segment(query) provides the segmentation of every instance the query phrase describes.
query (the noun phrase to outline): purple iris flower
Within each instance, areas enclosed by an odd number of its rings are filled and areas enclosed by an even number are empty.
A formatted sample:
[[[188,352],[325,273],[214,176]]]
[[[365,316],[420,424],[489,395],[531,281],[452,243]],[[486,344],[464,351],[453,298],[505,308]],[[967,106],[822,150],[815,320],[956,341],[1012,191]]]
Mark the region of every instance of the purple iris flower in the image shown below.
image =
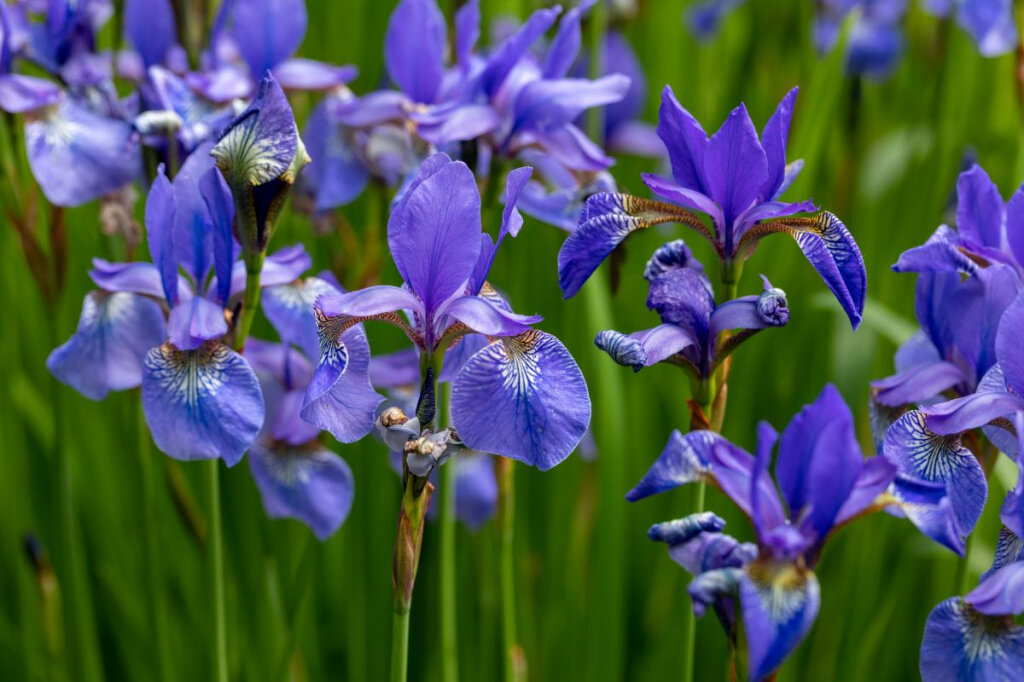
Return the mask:
[[[751,520],[756,533],[756,548],[720,535],[724,523],[712,515],[698,515],[652,528],[651,538],[669,543],[671,556],[696,576],[689,589],[697,615],[714,606],[735,641],[740,641],[731,630],[736,605],[747,643],[750,679],[760,680],[775,671],[809,631],[817,615],[820,602],[819,586],[814,570],[826,540],[839,527],[862,514],[893,506],[912,510],[944,500],[945,489],[922,482],[908,481],[909,487],[898,496],[893,490],[901,485],[896,466],[884,457],[864,458],[856,439],[852,415],[836,389],[828,384],[816,400],[795,416],[780,436],[768,423],[759,424],[756,455],[752,455],[712,431],[674,432],[661,456],[626,498],[633,501],[689,483],[704,481],[721,489]],[[774,482],[767,471],[777,442],[778,446]]]
[[[87,295],[78,329],[68,342],[52,352],[46,364],[53,375],[90,398],[100,399],[109,391],[141,385],[144,411],[155,442],[164,453],[179,459],[223,458],[229,465],[236,464],[255,438],[264,420],[264,403],[257,379],[247,361],[226,344],[234,302],[244,287],[245,269],[231,234],[233,214],[229,191],[214,167],[207,143],[186,160],[172,184],[161,171],[152,185],[146,204],[146,225],[152,263],[110,263],[97,259],[90,275],[100,289]],[[266,260],[261,277],[262,287],[294,281],[309,265],[309,259],[299,246],[276,252]]]
[[[1024,230],[1024,191],[1019,190],[1009,202],[1003,202],[996,187],[980,167],[975,166],[960,175],[957,185],[957,230],[942,224],[924,245],[910,249],[901,255],[893,269],[898,272],[917,272],[916,311],[922,329],[907,341],[895,355],[897,375],[873,382],[874,401],[888,407],[930,402],[944,392],[951,391],[960,396],[972,394],[995,363],[997,330],[1004,312],[1016,298],[1022,286],[1020,261],[1024,260],[1024,242],[1017,233],[1018,223]]]
[[[310,359],[319,356],[316,321],[311,303],[320,295],[341,292],[330,275],[324,274],[266,287],[263,297],[264,312],[280,335],[283,343],[275,344],[252,340],[246,343],[245,356],[259,377],[266,404],[266,421],[250,452],[250,468],[269,516],[296,518],[310,527],[319,539],[324,540],[338,529],[351,509],[354,487],[351,471],[343,460],[318,442],[319,430],[301,417],[306,389],[314,375]],[[361,438],[372,426],[374,411],[382,398],[372,388],[368,379],[370,350],[363,328],[355,325],[340,337],[346,356],[346,365],[337,382],[321,399],[322,403],[344,404],[351,419],[343,424],[335,423],[332,432],[339,440],[350,441]]]
[[[1006,680],[1016,679],[1024,665],[1024,627],[1016,624],[1013,617],[1024,612],[1024,547],[1019,520],[1008,515],[1005,503],[1002,515],[1004,526],[1000,532],[992,566],[981,578],[980,584],[964,597],[952,597],[938,604],[928,617],[920,652],[920,669],[923,679],[940,682]],[[1019,482],[1017,489],[1008,496],[1007,503],[1016,495],[1018,504],[1021,487]]]
[[[316,304],[323,354],[306,395],[307,403],[333,381],[338,361],[337,338],[348,326],[369,319],[383,320],[401,328],[431,364],[457,342],[463,346],[470,337],[486,338],[487,343],[467,357],[452,382],[451,419],[462,441],[471,449],[505,455],[547,470],[569,455],[583,436],[590,419],[590,403],[585,382],[572,357],[557,338],[529,326],[541,318],[515,314],[486,280],[497,249],[507,235],[517,235],[523,220],[515,208],[516,198],[532,171],[519,168],[508,175],[505,209],[497,242],[481,230],[480,199],[473,174],[465,164],[438,153],[423,162],[420,171],[394,205],[388,225],[388,244],[405,286],[376,286],[340,295],[319,297]],[[313,423],[321,427],[321,417],[313,416]],[[406,311],[408,322],[398,314]]]
[[[354,66],[338,66],[292,56],[301,44],[307,28],[308,18],[304,0],[227,0],[222,3],[211,29],[210,48],[202,57],[202,70],[186,74],[185,78],[190,87],[212,102],[224,102],[252,96],[266,72],[270,71],[285,90],[326,91],[351,81],[358,73]],[[161,45],[167,42],[168,27],[143,22],[131,38],[136,47],[152,44],[151,31],[157,31]]]
[[[938,17],[948,17],[954,14],[957,24],[971,36],[982,56],[995,57],[1011,51],[1017,46],[1017,33],[1012,0],[925,0],[924,5],[926,10]]]
[[[673,181],[645,173],[644,181],[655,193],[676,203],[668,203],[622,194],[597,194],[588,199],[577,229],[565,241],[559,255],[559,283],[566,297],[574,295],[611,252],[632,232],[665,222],[680,222],[697,231],[712,244],[722,264],[724,276],[734,278],[761,238],[776,231],[791,235],[843,307],[854,327],[859,324],[865,300],[866,273],[859,249],[845,226],[832,214],[825,212],[813,217],[794,217],[798,213],[816,210],[810,201],[789,203],[778,200],[802,168],[802,161],[786,163],[786,144],[797,90],[793,88],[783,99],[765,127],[760,140],[743,104],[734,109],[720,129],[709,138],[696,120],[678,103],[670,87],[664,88],[658,133],[668,150],[672,168]],[[690,209],[709,215],[710,227]]]
[[[818,10],[813,27],[814,44],[819,53],[830,52],[838,40],[841,22],[852,12],[856,12],[856,18],[850,30],[845,52],[845,69],[848,74],[883,78],[891,72],[904,50],[904,39],[901,24],[907,9],[907,0],[826,0],[817,3]]]
[[[620,364],[633,367],[635,371],[660,362],[683,366],[695,379],[707,379],[724,359],[744,340],[763,328],[784,326],[788,322],[789,312],[785,291],[772,287],[766,277],[761,295],[740,297],[717,307],[711,284],[702,267],[681,239],[660,246],[646,265],[645,277],[650,284],[647,305],[661,316],[662,325],[627,335],[611,330],[599,332],[595,343]],[[720,344],[720,333],[727,330],[743,330]]]

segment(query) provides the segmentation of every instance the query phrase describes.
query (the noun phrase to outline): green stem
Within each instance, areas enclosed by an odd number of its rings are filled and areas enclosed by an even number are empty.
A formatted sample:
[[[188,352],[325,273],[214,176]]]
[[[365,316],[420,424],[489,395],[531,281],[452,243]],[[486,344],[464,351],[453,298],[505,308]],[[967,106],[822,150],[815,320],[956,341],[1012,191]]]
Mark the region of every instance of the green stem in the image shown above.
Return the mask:
[[[157,517],[155,497],[155,485],[152,446],[144,411],[140,400],[137,405],[138,419],[138,447],[141,469],[145,543],[149,591],[152,602],[152,634],[156,643],[156,661],[159,679],[165,682],[175,679],[172,668],[171,652],[168,637],[166,595],[162,583],[162,570],[161,545],[158,537],[160,526]]]
[[[456,479],[455,463],[450,461],[441,467],[441,488],[442,492],[440,522],[440,583],[442,654],[442,679],[446,682],[457,682],[459,675],[457,620],[456,559],[456,528],[455,507]],[[447,415],[450,392],[450,385],[445,385],[438,388],[435,423],[440,429]]]
[[[407,677],[408,657],[408,645],[410,618],[410,611],[400,609],[396,607],[393,614],[392,640],[391,651],[391,673],[390,678],[391,682],[405,682]]]
[[[228,682],[228,668],[226,630],[226,617],[224,563],[219,474],[219,459],[213,459],[206,462],[208,479],[210,512],[210,546],[212,561],[211,569],[213,581],[215,664],[217,682]]]
[[[502,626],[504,657],[504,678],[506,682],[520,682],[526,679],[525,658],[517,640],[516,595],[515,582],[514,535],[515,503],[514,480],[514,461],[500,456],[496,461],[499,496],[498,530],[500,537],[500,567]]]
[[[235,331],[235,350],[241,353],[244,349],[245,342],[249,334],[260,299],[260,276],[264,259],[264,253],[258,252],[247,256],[246,267],[246,285],[244,298]]]

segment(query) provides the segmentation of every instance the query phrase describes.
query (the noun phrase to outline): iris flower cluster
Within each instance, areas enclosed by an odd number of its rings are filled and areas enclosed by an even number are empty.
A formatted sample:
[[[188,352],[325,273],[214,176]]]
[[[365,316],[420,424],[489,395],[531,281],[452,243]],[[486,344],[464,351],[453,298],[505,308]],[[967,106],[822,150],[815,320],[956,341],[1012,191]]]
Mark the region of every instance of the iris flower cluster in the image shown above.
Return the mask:
[[[571,230],[586,195],[615,186],[606,170],[614,161],[579,129],[578,119],[587,109],[606,106],[605,133],[611,149],[642,154],[658,153],[649,129],[633,120],[643,103],[643,78],[628,44],[616,34],[609,34],[604,47],[606,75],[591,81],[585,77],[585,61],[579,60],[582,18],[595,2],[589,0],[563,13],[559,7],[536,10],[523,24],[488,47],[477,46],[481,32],[479,0],[470,0],[455,15],[452,61],[448,62],[448,26],[435,0],[402,0],[391,15],[386,35],[385,61],[393,88],[357,96],[345,88],[327,98],[312,115],[306,135],[315,160],[303,188],[318,213],[345,204],[360,194],[371,179],[392,187],[411,183],[421,162],[438,150],[464,162],[481,178],[497,176],[504,165],[528,164],[536,171],[520,197],[522,211],[545,221]],[[559,21],[554,37],[544,45],[543,36]]]
[[[1022,279],[1024,188],[1019,188],[1007,202],[982,168],[975,166],[960,175],[957,185],[956,228],[942,224],[925,244],[902,253],[893,270],[918,273],[916,307],[921,329],[896,352],[896,375],[872,383],[877,429],[882,436],[884,452],[906,473],[945,487],[950,504],[953,544],[948,545],[963,555],[966,537],[970,535],[985,506],[989,490],[987,479],[1000,452],[1019,462],[1024,424],[1024,377],[1019,366],[1019,340],[1024,332],[1024,283]],[[992,568],[982,576],[979,586],[963,597],[954,597],[940,604],[929,617],[921,650],[921,670],[926,679],[1009,679],[1024,662],[1023,634],[1011,619],[1024,610],[1018,579],[1022,531],[1021,496],[1024,477],[1019,477],[1017,487],[1004,498],[1000,516],[1003,524]]]

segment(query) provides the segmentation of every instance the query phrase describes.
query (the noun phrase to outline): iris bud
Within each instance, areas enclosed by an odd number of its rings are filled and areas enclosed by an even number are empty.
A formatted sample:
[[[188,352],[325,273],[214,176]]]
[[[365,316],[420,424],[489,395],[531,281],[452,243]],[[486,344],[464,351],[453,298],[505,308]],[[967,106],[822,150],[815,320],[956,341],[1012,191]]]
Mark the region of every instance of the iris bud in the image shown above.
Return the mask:
[[[595,345],[610,356],[614,361],[621,365],[632,367],[635,372],[646,366],[647,355],[639,341],[619,332],[612,330],[606,330],[598,333],[595,339]]]

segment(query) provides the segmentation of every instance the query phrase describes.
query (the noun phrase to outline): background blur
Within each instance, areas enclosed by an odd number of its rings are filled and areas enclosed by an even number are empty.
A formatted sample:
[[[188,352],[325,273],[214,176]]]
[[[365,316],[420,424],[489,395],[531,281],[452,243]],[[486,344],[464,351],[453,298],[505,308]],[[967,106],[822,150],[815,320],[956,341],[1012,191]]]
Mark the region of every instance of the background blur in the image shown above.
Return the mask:
[[[787,89],[800,84],[788,158],[805,158],[805,170],[787,196],[813,199],[842,218],[862,248],[870,281],[865,325],[853,335],[819,279],[788,238],[767,239],[746,268],[740,294],[757,292],[759,271],[789,293],[790,326],[758,336],[735,356],[725,434],[749,449],[760,418],[780,427],[828,381],[834,381],[854,408],[865,449],[871,450],[867,413],[868,380],[891,373],[892,351],[913,328],[913,277],[888,270],[900,252],[923,241],[942,220],[965,155],[973,155],[1008,196],[1024,176],[1014,57],[982,59],[965,33],[913,8],[906,21],[907,53],[890,79],[877,83],[844,76],[841,49],[819,59],[811,44],[812,1],[750,0],[725,20],[717,39],[699,45],[681,23],[684,2],[640,1],[636,19],[623,26],[648,74],[647,121],[655,122],[660,90],[666,82],[708,131],[716,128],[731,108],[743,100],[760,128]],[[509,293],[518,312],[544,314],[542,327],[558,335],[576,356],[590,384],[599,457],[586,463],[577,454],[547,474],[517,466],[519,630],[532,680],[656,680],[677,678],[689,576],[644,534],[650,524],[687,513],[689,489],[630,504],[622,498],[658,455],[672,428],[686,428],[688,383],[674,367],[654,367],[635,375],[596,351],[591,340],[606,325],[629,331],[654,325],[641,272],[650,253],[669,236],[683,236],[706,259],[704,245],[677,227],[630,238],[619,290],[604,311],[594,295],[561,301],[555,259],[564,233],[528,218],[521,236],[503,248],[492,278]],[[52,674],[44,633],[53,623],[21,538],[30,532],[57,555],[55,447],[66,448],[72,457],[77,514],[96,639],[84,644],[107,679],[147,679],[155,653],[149,637],[151,585],[146,580],[137,397],[123,392],[96,404],[51,381],[43,360],[76,326],[91,256],[120,257],[123,245],[99,232],[96,205],[68,211],[69,274],[56,318],[49,320],[11,228],[0,235],[0,679],[40,679]],[[400,488],[381,444],[370,438],[355,446],[332,445],[354,469],[357,493],[351,515],[338,533],[322,545],[299,522],[267,520],[246,462],[222,473],[227,572],[230,664],[234,679],[384,679],[388,671],[391,618],[390,568]],[[779,680],[915,679],[923,622],[934,605],[953,593],[955,558],[900,520],[877,514],[838,534],[819,567],[823,606],[815,628],[780,673]],[[163,588],[169,592],[174,670],[178,679],[205,679],[211,669],[210,606],[201,538],[209,506],[199,469],[152,452],[159,473],[157,525]],[[497,539],[492,523],[475,533],[459,529],[461,668],[466,681],[500,677]],[[393,2],[308,0],[310,21],[303,56],[359,66],[356,93],[373,90],[383,79],[383,36]],[[428,526],[413,611],[410,669],[412,679],[434,679],[439,669],[436,536]],[[315,236],[306,217],[288,214],[274,244],[304,241],[319,268],[333,266],[344,283],[357,267],[337,232]],[[710,616],[699,623],[697,679],[724,679],[727,642],[717,622]],[[988,568],[999,523],[991,503],[974,539],[972,576]],[[339,213],[356,235],[363,235],[377,195],[371,192]],[[646,195],[638,174],[652,163],[624,158],[613,170],[623,189]],[[748,540],[752,531],[724,498],[712,491],[706,504],[729,521],[729,532]],[[484,0],[484,22],[505,13],[523,17],[539,2]],[[399,337],[378,324],[367,329],[375,351],[398,347]],[[989,498],[1001,500],[1008,478],[998,469]],[[300,121],[315,100],[294,100]],[[258,319],[254,334],[270,338],[266,321]]]

